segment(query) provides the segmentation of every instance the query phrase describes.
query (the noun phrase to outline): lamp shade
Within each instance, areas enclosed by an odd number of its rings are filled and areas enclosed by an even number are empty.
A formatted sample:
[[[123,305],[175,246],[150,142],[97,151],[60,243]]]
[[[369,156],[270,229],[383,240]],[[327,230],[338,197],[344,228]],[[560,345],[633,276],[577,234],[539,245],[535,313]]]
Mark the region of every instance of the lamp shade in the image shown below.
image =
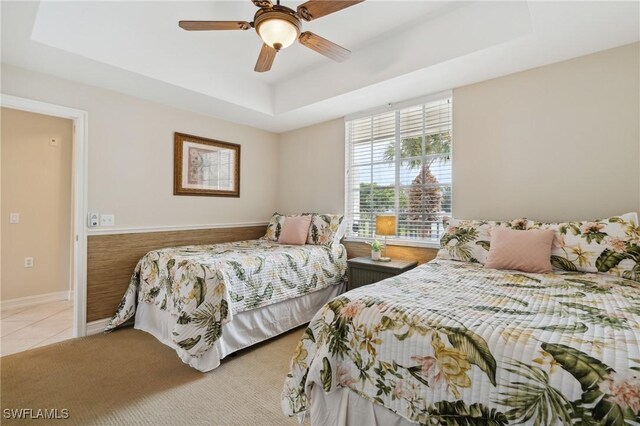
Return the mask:
[[[396,215],[377,215],[376,218],[376,235],[388,236],[396,234]]]

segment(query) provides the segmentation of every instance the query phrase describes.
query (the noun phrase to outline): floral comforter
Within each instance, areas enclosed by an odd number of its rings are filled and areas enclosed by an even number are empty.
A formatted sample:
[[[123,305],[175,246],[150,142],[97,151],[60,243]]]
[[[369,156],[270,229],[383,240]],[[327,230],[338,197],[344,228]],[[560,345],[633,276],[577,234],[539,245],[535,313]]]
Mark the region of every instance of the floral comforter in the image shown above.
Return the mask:
[[[446,260],[436,260],[396,277],[351,291],[335,298],[322,308],[308,326],[295,352],[282,394],[282,410],[290,416],[307,411],[312,386],[321,386],[327,393],[341,386],[412,421],[430,425],[502,425],[513,424],[554,425],[558,424],[607,425],[640,424],[640,283],[609,275],[571,272],[543,274],[531,274],[485,269],[476,264]]]
[[[141,258],[136,267],[127,290],[116,312],[107,327],[106,332],[130,322],[134,317],[138,303],[149,303],[167,311],[178,320],[172,332],[173,341],[192,356],[199,356],[206,352],[222,334],[222,326],[231,320],[234,314],[272,304],[322,289],[343,281],[346,269],[346,250],[341,244],[330,247],[314,245],[295,246],[283,245],[267,240],[252,240],[238,242],[208,245],[177,247],[151,251]]]

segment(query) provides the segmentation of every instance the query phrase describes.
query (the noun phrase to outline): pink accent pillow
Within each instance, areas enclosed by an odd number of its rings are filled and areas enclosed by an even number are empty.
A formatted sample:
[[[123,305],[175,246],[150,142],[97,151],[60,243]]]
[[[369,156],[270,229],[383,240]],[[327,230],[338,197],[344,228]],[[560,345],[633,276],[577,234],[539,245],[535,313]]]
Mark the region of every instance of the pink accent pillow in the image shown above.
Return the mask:
[[[485,268],[515,270],[533,273],[543,273],[550,272],[552,268],[550,260],[552,245],[555,235],[554,230],[516,230],[499,227],[494,227],[491,232],[490,250],[485,264]]]
[[[300,245],[304,245],[307,239],[307,235],[310,227],[312,216],[287,216],[284,222],[278,241],[278,243],[285,244]]]

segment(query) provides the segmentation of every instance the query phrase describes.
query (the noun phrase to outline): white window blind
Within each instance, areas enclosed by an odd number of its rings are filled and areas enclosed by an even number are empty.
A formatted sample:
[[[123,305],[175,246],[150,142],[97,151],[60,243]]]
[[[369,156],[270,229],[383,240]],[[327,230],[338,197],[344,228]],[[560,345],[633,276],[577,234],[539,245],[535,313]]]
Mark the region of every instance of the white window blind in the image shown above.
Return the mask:
[[[438,241],[443,231],[443,218],[451,216],[451,188],[452,104],[451,95],[420,104],[386,111],[352,119],[346,121],[346,218],[348,222],[347,237],[375,238],[375,217],[379,214],[395,214],[397,218],[397,239],[408,241]]]

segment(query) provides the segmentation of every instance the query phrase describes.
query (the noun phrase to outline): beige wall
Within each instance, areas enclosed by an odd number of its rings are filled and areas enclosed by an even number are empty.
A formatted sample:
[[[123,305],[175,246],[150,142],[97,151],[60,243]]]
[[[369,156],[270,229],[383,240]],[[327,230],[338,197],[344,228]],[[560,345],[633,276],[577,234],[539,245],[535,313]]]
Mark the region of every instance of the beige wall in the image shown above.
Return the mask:
[[[453,192],[454,216],[462,218],[513,218],[523,216],[543,220],[587,219],[640,210],[640,88],[639,44],[634,44],[456,89],[453,93],[454,123],[453,168]],[[282,134],[280,149],[281,161],[279,206],[288,212],[320,209],[342,211],[344,202],[344,124],[341,119]]]
[[[338,119],[302,129],[281,134],[280,140],[279,209],[284,213],[290,213],[306,211],[331,213],[344,211],[344,179],[345,151],[344,147],[345,129],[343,119]]]
[[[77,83],[9,66],[2,65],[2,92],[8,94],[89,111],[89,147],[88,206],[90,211],[115,214],[115,228],[259,222],[267,221],[277,207],[278,153],[278,135],[268,132],[128,96],[123,94]],[[173,196],[173,135],[175,131],[241,144],[241,198]]]
[[[2,224],[1,243],[2,263],[0,297],[1,301],[69,290],[70,280],[69,271],[71,236],[72,140],[72,122],[69,120],[9,109],[1,108],[1,144],[2,160],[1,164]],[[9,224],[9,213],[20,213],[20,224]],[[34,267],[24,268],[24,257],[34,257]],[[58,137],[58,147],[49,146],[50,137]]]
[[[279,135],[127,96],[117,93],[3,65],[2,92],[89,111],[89,210],[116,214],[116,228],[255,222],[267,220],[273,211],[342,211],[344,202],[344,124],[340,119]],[[526,215],[532,218],[547,220],[596,217],[640,209],[639,75],[638,56],[639,44],[634,44],[460,88],[454,90],[454,214],[459,217],[504,218]],[[173,164],[172,144],[174,130],[242,144],[241,198],[177,197],[172,194]]]
[[[634,44],[460,88],[454,91],[453,203],[455,216],[463,218],[512,218],[524,216],[545,220],[587,219],[640,210],[640,149],[639,44]]]

